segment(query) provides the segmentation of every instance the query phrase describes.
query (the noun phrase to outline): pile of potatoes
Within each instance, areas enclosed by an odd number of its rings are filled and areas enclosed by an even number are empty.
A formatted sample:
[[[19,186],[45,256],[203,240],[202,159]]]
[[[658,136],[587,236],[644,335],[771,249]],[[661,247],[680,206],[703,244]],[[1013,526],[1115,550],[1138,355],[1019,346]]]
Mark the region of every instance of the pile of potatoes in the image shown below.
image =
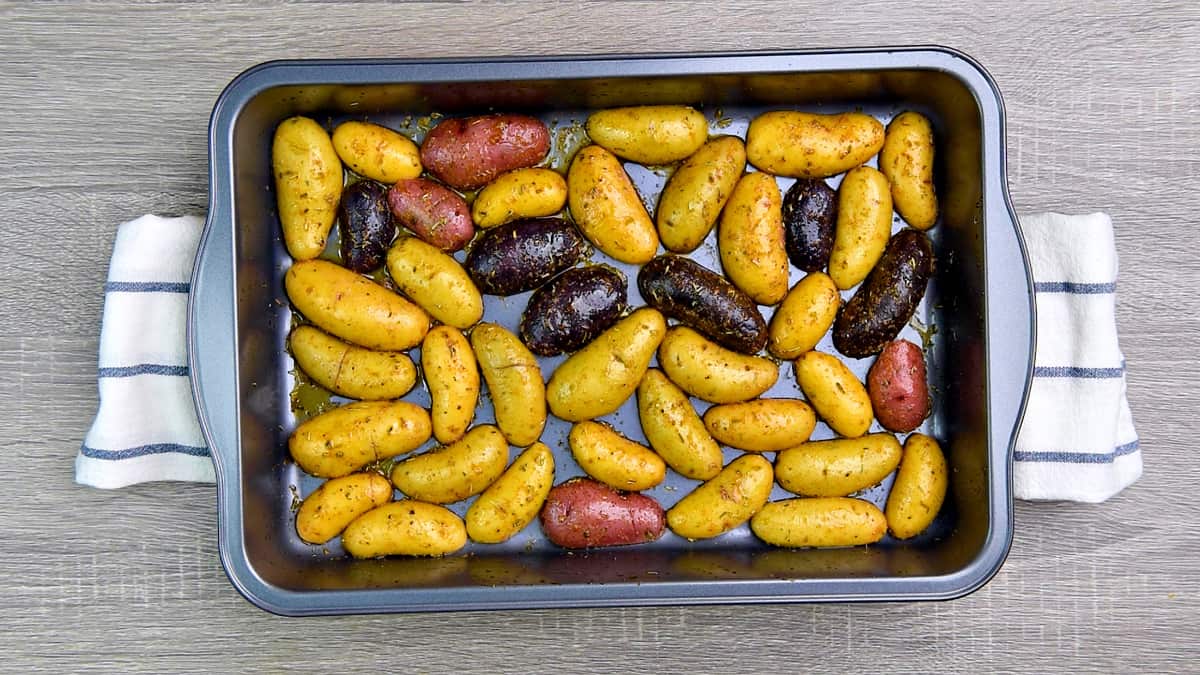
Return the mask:
[[[335,538],[354,557],[449,554],[472,542],[503,543],[539,517],[548,540],[569,549],[655,541],[668,529],[689,540],[716,537],[746,523],[763,542],[784,547],[848,546],[916,536],[934,520],[946,495],[947,463],[935,439],[912,431],[930,414],[922,349],[897,337],[923,296],[935,262],[925,231],[937,222],[931,125],[917,112],[902,113],[885,126],[865,113],[766,112],[751,121],[746,136],[711,136],[703,113],[682,105],[599,110],[586,121],[590,143],[574,154],[565,176],[547,166],[551,135],[543,121],[525,115],[497,114],[441,120],[418,145],[398,131],[364,121],[343,122],[329,133],[313,119],[293,116],[276,128],[272,161],[283,240],[294,261],[284,277],[287,295],[300,318],[287,343],[295,363],[314,383],[352,401],[302,422],[288,440],[290,455],[304,472],[327,480],[301,503],[295,523],[302,540],[321,545]],[[556,484],[554,453],[541,440],[548,413],[573,424],[566,443],[584,473]],[[651,217],[622,162],[673,168]],[[484,295],[508,296],[533,290],[516,332],[486,321]],[[668,510],[643,492],[662,483],[669,470],[702,483]],[[648,446],[627,438],[601,420],[634,397]],[[836,355],[814,350],[831,329],[836,350],[853,358],[876,357],[865,384]],[[638,268],[637,287],[647,306],[630,308],[625,274],[593,259],[595,252]],[[793,361],[800,398],[761,398],[777,383],[781,360]],[[722,271],[710,270],[687,257],[715,230]],[[885,511],[853,496],[896,473]],[[495,424],[475,424],[475,410],[485,384],[495,410]],[[429,409],[401,400],[420,378],[430,393]],[[539,356],[569,354],[552,372],[544,373]],[[819,419],[839,436],[809,441]],[[339,226],[340,256],[326,255],[334,223]],[[474,497],[464,519],[444,507]],[[798,497],[769,502],[775,483]],[[892,236],[893,209],[911,226]],[[789,289],[790,264],[808,273]],[[744,452],[726,465],[721,446]],[[434,437],[439,448],[408,457]],[[797,179],[783,195],[775,177]],[[691,397],[713,404],[701,416]],[[836,191],[823,179],[845,173]],[[768,323],[759,306],[776,307]],[[888,432],[868,433],[875,419]],[[510,446],[524,448],[510,465]],[[419,365],[407,352],[420,347]]]

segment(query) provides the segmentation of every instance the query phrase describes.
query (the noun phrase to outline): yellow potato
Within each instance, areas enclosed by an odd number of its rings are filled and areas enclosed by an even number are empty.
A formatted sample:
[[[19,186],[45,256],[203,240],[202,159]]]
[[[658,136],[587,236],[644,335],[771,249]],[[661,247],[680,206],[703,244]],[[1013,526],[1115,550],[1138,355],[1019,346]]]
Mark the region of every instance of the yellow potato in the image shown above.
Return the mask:
[[[659,235],[665,248],[672,251],[683,253],[691,252],[699,246],[715,225],[745,168],[746,163],[745,148],[740,138],[733,136],[720,136],[709,141],[684,161],[668,180],[662,191],[657,207],[656,222]]]
[[[543,443],[534,443],[518,457],[502,476],[483,492],[467,511],[465,519],[468,536],[474,541],[482,543],[499,543],[507,540],[528,525],[538,514],[553,484],[555,471],[555,464],[552,451]]]
[[[569,433],[568,441],[574,459],[589,476],[616,489],[635,492],[649,489],[661,483],[665,476],[666,466],[662,458],[646,447],[625,438],[608,426],[590,421],[583,421],[574,425]]]
[[[343,342],[311,326],[301,325],[294,329],[288,339],[289,350],[298,366],[316,383],[336,394],[360,400],[387,400],[401,397],[412,388],[416,380],[416,369],[408,355],[402,352],[374,351]]]
[[[430,438],[431,426],[428,414],[421,406],[401,401],[365,401],[340,406],[308,420],[297,427],[288,441],[289,452],[301,469],[314,476],[332,478],[348,475],[370,463],[414,451]]]
[[[590,114],[586,124],[587,135],[597,144],[623,159],[645,165],[661,165],[675,162],[693,155],[708,138],[708,124],[703,114],[688,106],[672,105],[650,105],[607,109]]]
[[[723,456],[719,445],[708,433],[686,394],[668,379],[659,369],[649,369],[637,389],[639,415],[643,431],[651,446],[673,470],[688,478],[699,480],[706,480],[716,475],[722,468]]]
[[[781,451],[777,457],[775,467],[776,480],[783,488],[802,496],[829,497],[846,496],[879,483],[898,466],[901,456],[901,447],[894,435],[887,433],[875,433],[852,439],[836,439],[810,442]]]
[[[757,399],[752,401],[713,406],[707,410],[703,418],[706,429],[716,440],[725,445],[752,452],[773,452],[796,446],[807,441],[813,430],[816,420],[813,411],[804,401],[797,399]]]
[[[392,483],[408,496],[421,501],[443,504],[453,503],[484,491],[503,473],[508,462],[509,446],[497,428],[490,425],[481,425],[472,429],[460,440],[450,445],[407,459],[396,464],[391,474]]]
[[[624,318],[566,360],[555,370],[547,386],[546,394],[551,412],[562,419],[573,422],[593,419],[616,411],[636,390],[666,332],[665,320],[661,313],[651,308],[642,308]]]
[[[856,438],[866,433],[874,418],[871,402],[866,388],[836,356],[817,351],[810,351],[801,355],[795,362],[795,370],[798,383],[810,403],[820,417],[834,431],[845,438]]]
[[[792,287],[771,319],[768,334],[768,349],[772,355],[782,359],[792,359],[807,351],[815,348],[834,322],[841,300],[837,287],[829,276],[819,271],[809,273]]]
[[[439,326],[429,331],[421,347],[421,363],[431,400],[430,410],[434,437],[441,443],[446,444],[456,441],[465,434],[473,419],[480,391],[480,378],[475,357],[470,344],[460,331],[450,326]]]
[[[462,520],[451,511],[441,506],[405,499],[381,506],[360,516],[347,527],[342,536],[342,542],[346,551],[355,558],[371,558],[389,555],[440,556],[459,551],[466,543],[466,531]]]
[[[678,502],[666,513],[668,527],[676,534],[691,540],[712,538],[737,527],[748,520],[766,504],[773,486],[772,464],[760,455],[743,455],[732,461],[716,476],[698,487]]]
[[[811,547],[844,547],[874,543],[883,538],[887,526],[885,516],[871,502],[845,497],[790,498],[767,504],[751,520],[751,528],[755,535],[768,544],[790,548]]]
[[[760,114],[748,126],[746,147],[748,162],[760,170],[771,174],[801,178],[822,178],[835,175],[862,164],[879,152],[884,142],[884,127],[878,120],[861,113],[820,114],[790,111],[777,111]]]
[[[329,136],[319,124],[311,119],[297,116],[284,120],[275,131],[272,149],[272,168],[275,180],[277,208],[283,231],[285,244],[290,255],[297,260],[311,260],[324,252],[329,234],[336,217],[344,180],[342,167]]]
[[[402,351],[421,343],[429,327],[429,317],[421,308],[395,293],[363,276],[324,259],[294,263],[285,275],[286,292],[293,306],[315,325],[340,338],[370,349],[389,351]]]
[[[691,395],[713,403],[731,403],[749,400],[758,396],[774,385],[778,377],[778,366],[768,359],[741,354],[720,346],[690,328],[677,326],[668,331],[659,349],[659,364],[672,382]]]
[[[422,172],[419,150],[416,144],[406,136],[382,126],[360,121],[347,121],[336,127],[332,136],[333,145],[338,155],[347,166],[360,175],[390,185],[400,180],[419,177]]]
[[[509,442],[519,447],[527,446],[539,439],[546,423],[546,389],[537,359],[514,334],[496,324],[482,323],[472,332],[471,343],[486,382],[495,413],[496,423]]]
[[[892,221],[892,199],[887,179],[877,170],[864,166],[852,170],[846,174],[838,190],[838,211],[834,242],[829,264],[829,275],[839,289],[846,290],[862,282],[882,255],[890,237]]]
[[[355,519],[370,510],[391,501],[393,489],[387,479],[376,473],[359,473],[326,481],[303,501],[296,515],[297,531],[302,540],[315,544],[323,544],[337,536]]]
[[[947,492],[948,476],[946,460],[936,440],[923,434],[913,433],[905,442],[902,460],[886,504],[886,516],[888,527],[898,539],[908,539],[925,530],[932,522],[940,510]]]
[[[880,170],[889,180],[895,209],[908,224],[917,229],[926,230],[933,226],[936,220],[938,205],[933,180],[933,170],[935,153],[932,128],[928,119],[917,112],[903,112],[889,123],[879,161]]]
[[[718,234],[718,249],[725,274],[735,285],[760,304],[772,305],[781,301],[788,292],[789,264],[786,252],[781,206],[782,196],[773,176],[760,172],[748,173],[740,179],[722,213]]]
[[[634,186],[618,159],[611,153],[596,144],[580,149],[572,162],[567,176],[569,208],[573,219],[584,235],[601,251],[619,261],[632,264],[642,264],[654,257],[659,244],[656,230]]]
[[[388,251],[386,261],[388,272],[401,291],[437,320],[445,324],[461,329],[469,328],[481,319],[484,311],[482,296],[465,270],[453,257],[434,246],[414,237],[401,237]]]
[[[554,170],[543,168],[523,168],[504,173],[496,178],[477,194],[472,205],[472,219],[477,227],[490,228],[518,219],[553,215],[562,210],[567,198],[567,185],[563,177]]]

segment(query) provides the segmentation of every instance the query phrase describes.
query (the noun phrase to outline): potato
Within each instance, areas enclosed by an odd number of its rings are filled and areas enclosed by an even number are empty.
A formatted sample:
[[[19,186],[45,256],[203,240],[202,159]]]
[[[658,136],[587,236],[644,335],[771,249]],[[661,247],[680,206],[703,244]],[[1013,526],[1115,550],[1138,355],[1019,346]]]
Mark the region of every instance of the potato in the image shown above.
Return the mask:
[[[547,386],[546,394],[551,412],[562,419],[574,422],[592,419],[614,412],[633,394],[645,373],[666,331],[665,320],[659,311],[642,307],[623,319],[566,360],[555,370]]]
[[[936,440],[923,434],[913,433],[907,438],[897,475],[886,504],[886,514],[887,526],[898,539],[908,539],[922,532],[932,523],[940,510],[946,496],[948,481],[948,472],[945,458]]]
[[[768,349],[772,355],[782,359],[793,359],[807,351],[814,349],[827,332],[836,318],[841,301],[837,287],[829,276],[821,272],[811,272],[793,286],[771,319],[768,329]]]
[[[370,463],[410,452],[421,446],[431,435],[430,419],[424,408],[411,403],[399,401],[373,401],[353,403],[334,408],[302,423],[294,431],[288,441],[289,452],[301,469],[313,476],[335,478],[350,474]]]
[[[808,440],[816,423],[815,415],[807,403],[798,399],[757,399],[752,401],[713,406],[706,411],[703,419],[706,428],[713,438],[725,445],[752,452],[773,452],[796,446]]]
[[[749,163],[762,171],[777,175],[801,178],[822,178],[838,174],[863,164],[880,150],[884,142],[884,126],[871,116],[860,113],[819,114],[790,111],[776,111],[762,114],[751,121],[747,133],[746,151]]]
[[[775,479],[785,489],[803,496],[826,497],[846,496],[879,483],[898,466],[901,458],[901,446],[893,434],[875,433],[852,439],[838,439],[808,442],[782,451],[778,454],[775,465]]]
[[[686,394],[668,379],[659,369],[649,369],[637,389],[639,416],[643,431],[651,446],[673,470],[688,478],[707,481],[722,469],[723,457],[720,446],[708,433]]]
[[[602,263],[569,269],[532,293],[519,322],[519,333],[523,342],[532,352],[544,356],[553,356],[578,350],[615,324],[628,309],[627,278],[619,271]]]
[[[324,544],[340,534],[355,518],[392,500],[393,488],[387,479],[376,473],[359,473],[326,481],[303,501],[296,515],[296,529],[301,539],[309,543]]]
[[[643,299],[651,306],[708,337],[724,347],[747,354],[754,354],[762,350],[767,341],[767,324],[754,300],[719,274],[683,256],[669,254],[656,257],[639,269],[637,284]]]
[[[402,351],[421,343],[429,327],[429,317],[421,308],[395,293],[365,277],[325,260],[311,260],[293,264],[285,276],[286,292],[293,306],[313,324],[338,337],[370,349],[389,351]]]
[[[508,296],[536,289],[591,255],[592,251],[586,240],[573,224],[561,218],[540,218],[519,220],[484,231],[471,247],[466,256],[465,267],[478,288],[485,294]]]
[[[471,343],[485,380],[494,409],[497,426],[511,444],[520,447],[528,446],[540,437],[546,422],[546,390],[541,371],[535,356],[510,332],[496,324],[482,323],[471,333]]]
[[[683,498],[667,512],[667,526],[679,536],[692,540],[712,538],[729,531],[747,521],[766,504],[773,486],[773,474],[770,462],[759,455],[743,455],[732,461],[716,476],[698,487]]]
[[[569,208],[574,221],[588,240],[604,253],[619,261],[631,264],[642,264],[650,260],[657,251],[659,242],[656,230],[632,182],[617,157],[600,146],[592,145],[581,149],[572,161],[567,177]]]
[[[518,457],[502,476],[480,495],[467,511],[465,520],[468,536],[474,541],[482,543],[499,543],[507,540],[533,521],[544,503],[553,485],[555,466],[552,451],[543,443],[534,443]]]
[[[912,317],[925,293],[926,287],[935,270],[935,262],[931,242],[923,232],[906,228],[892,236],[879,261],[836,318],[832,334],[834,347],[844,355],[860,358],[878,353],[899,334]]]
[[[865,279],[882,255],[890,237],[892,220],[892,204],[890,188],[884,175],[873,168],[864,166],[852,170],[846,174],[838,190],[838,211],[833,250],[830,255],[829,274],[839,289],[847,290]]]
[[[721,347],[690,328],[677,326],[668,331],[659,349],[659,364],[672,382],[691,395],[713,403],[733,403],[755,398],[774,385],[778,377],[778,366],[768,359],[741,354]]]
[[[409,458],[396,464],[391,473],[391,482],[406,495],[421,501],[444,504],[456,502],[484,491],[503,473],[508,462],[509,446],[498,429],[491,425],[481,425],[472,429],[460,440],[450,445]]]
[[[480,378],[475,357],[470,344],[460,331],[450,326],[439,326],[429,331],[421,347],[421,365],[430,394],[430,407],[433,435],[440,443],[447,444],[458,440],[465,434],[473,419],[480,391]]]
[[[592,479],[575,477],[552,488],[540,515],[542,528],[551,542],[564,548],[576,549],[644,543],[659,539],[665,529],[665,517],[662,507],[651,497],[637,493],[624,493]]]
[[[874,419],[871,402],[865,387],[836,356],[817,351],[810,351],[801,355],[795,362],[795,370],[798,383],[807,398],[820,417],[833,431],[847,438],[855,438],[866,433]]]
[[[797,179],[784,195],[782,206],[782,216],[785,232],[785,243],[788,256],[793,265],[806,272],[816,272],[824,270],[828,264],[834,241],[837,213],[837,192],[822,179]]]
[[[388,193],[388,202],[396,223],[406,228],[422,240],[444,251],[453,252],[463,249],[474,237],[474,227],[470,213],[470,208],[462,196],[438,182],[425,178],[402,179],[393,184]]]
[[[843,547],[875,543],[884,537],[887,525],[883,514],[871,502],[845,497],[787,499],[767,504],[751,520],[751,528],[755,535],[768,544],[792,548],[807,547]]]
[[[339,243],[342,264],[350,270],[361,273],[368,273],[379,268],[382,264],[388,247],[392,242],[397,232],[387,198],[388,187],[370,180],[361,180],[345,188],[338,210],[338,216],[340,232]]]
[[[342,167],[328,134],[318,123],[309,118],[297,116],[286,119],[276,128],[272,148],[272,169],[275,180],[277,208],[283,231],[284,241],[290,255],[297,260],[310,260],[320,255],[324,250],[336,216],[344,179]]]
[[[708,126],[704,115],[691,107],[676,105],[651,105],[600,110],[591,114],[586,123],[587,135],[597,144],[623,159],[646,165],[659,165],[672,163],[689,157],[703,145],[708,136]]]
[[[718,233],[718,245],[722,266],[726,275],[735,285],[761,305],[773,305],[781,301],[787,293],[789,273],[781,210],[782,196],[773,176],[763,173],[748,173],[740,179],[722,213]]]
[[[388,555],[439,556],[459,551],[466,543],[466,531],[462,520],[451,511],[441,506],[405,499],[378,507],[357,518],[343,531],[342,544],[346,551],[355,558],[374,558]]]
[[[472,190],[485,185],[504,172],[537,164],[547,155],[550,147],[550,132],[542,121],[526,115],[497,113],[470,117],[444,119],[428,132],[421,146],[420,155],[423,164],[433,175],[452,187],[462,190]]]
[[[869,370],[867,380],[868,391],[876,417],[884,428],[898,432],[908,432],[917,428],[929,414],[931,404],[926,376],[924,355],[918,346],[906,340],[898,340],[887,344]]]
[[[569,433],[568,442],[574,459],[589,476],[619,490],[638,491],[649,489],[661,483],[665,476],[666,465],[662,459],[651,450],[622,436],[610,427],[591,421],[583,421],[574,425]]]
[[[361,121],[348,121],[336,126],[332,136],[332,143],[340,159],[355,172],[368,178],[391,185],[402,179],[416,178],[423,172],[417,145],[407,137],[386,127]]]
[[[889,181],[895,209],[908,224],[917,229],[926,230],[933,226],[936,220],[938,204],[933,181],[933,172],[935,151],[932,128],[929,120],[919,113],[909,111],[898,115],[889,123],[879,160],[879,168]]]
[[[684,161],[668,180],[661,193],[656,212],[656,225],[664,247],[674,252],[687,253],[697,248],[709,234],[745,169],[746,159],[744,144],[740,138],[733,136],[720,136],[709,141]]]
[[[294,329],[288,339],[288,347],[297,365],[316,383],[336,394],[350,398],[364,400],[385,400],[399,398],[411,390],[416,380],[416,369],[408,355],[402,352],[375,351],[355,346],[328,335],[311,326],[302,325]]]
[[[482,317],[484,310],[482,296],[464,269],[454,258],[435,247],[414,237],[401,237],[387,253],[387,269],[398,288],[439,322],[461,329],[465,329],[477,323]]]
[[[563,177],[554,170],[542,168],[526,168],[514,170],[501,175],[482,189],[476,196],[472,206],[472,219],[477,227],[490,228],[518,219],[553,215],[562,210],[567,198],[567,185]]]

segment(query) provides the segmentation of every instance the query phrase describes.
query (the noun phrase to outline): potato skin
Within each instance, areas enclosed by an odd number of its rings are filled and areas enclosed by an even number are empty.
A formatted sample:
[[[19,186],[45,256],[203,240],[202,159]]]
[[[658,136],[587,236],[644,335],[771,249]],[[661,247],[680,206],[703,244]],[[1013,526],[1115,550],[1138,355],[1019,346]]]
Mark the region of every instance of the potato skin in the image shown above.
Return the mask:
[[[412,500],[404,499],[380,506],[355,519],[342,534],[342,542],[346,551],[355,558],[372,558],[390,555],[425,556],[440,556],[456,552],[466,544],[466,531],[462,519],[444,507]]]
[[[793,286],[772,317],[768,330],[768,349],[772,355],[782,359],[792,359],[816,347],[834,322],[841,304],[841,297],[835,284],[826,274],[818,271],[809,273]]]
[[[718,233],[718,247],[723,269],[733,283],[759,304],[774,305],[782,300],[788,289],[788,260],[785,247],[781,208],[782,197],[773,176],[759,172],[747,174],[740,179],[722,213]]]
[[[656,225],[663,246],[670,251],[685,253],[695,250],[711,232],[746,167],[745,147],[741,139],[735,136],[720,136],[709,141],[683,162],[667,181],[660,196],[656,212]]]
[[[574,422],[592,419],[614,412],[633,394],[645,373],[666,332],[666,325],[662,314],[651,308],[641,308],[621,320],[582,349],[571,356],[556,369],[548,383],[546,393],[551,412],[562,419]]]
[[[785,489],[802,496],[829,497],[846,496],[879,483],[898,466],[901,458],[901,447],[894,435],[887,433],[875,433],[852,439],[835,439],[809,442],[781,451],[775,460],[775,480]]]
[[[485,231],[470,249],[464,265],[472,279],[484,294],[506,296],[535,289],[590,255],[591,250],[587,242],[574,225],[560,218],[520,219]]]
[[[646,165],[659,165],[672,163],[688,157],[698,150],[708,138],[708,126],[703,114],[688,106],[672,105],[650,105],[600,110],[590,115],[586,124],[587,135],[596,143],[621,158]]]
[[[508,462],[509,447],[504,437],[494,425],[481,425],[472,429],[458,441],[450,445],[403,460],[395,465],[391,474],[391,482],[409,497],[425,502],[447,504],[459,501],[484,491],[503,473]]]
[[[762,171],[776,175],[800,178],[824,178],[838,174],[863,164],[880,150],[884,142],[884,126],[872,117],[861,113],[818,114],[792,111],[776,111],[762,114],[751,121],[747,133],[746,150],[749,163]]]
[[[444,119],[428,132],[421,146],[420,154],[423,165],[436,177],[452,187],[462,190],[472,190],[485,185],[504,172],[535,165],[548,154],[550,143],[549,131],[545,124],[536,118],[517,114],[491,114],[464,118]]]
[[[326,260],[311,260],[294,263],[285,274],[286,292],[293,306],[311,322],[331,334],[369,349],[388,351],[403,351],[421,342],[429,328],[429,316],[416,305],[373,281]]]
[[[329,478],[336,478],[351,474],[369,463],[410,452],[421,446],[431,436],[431,425],[428,413],[421,406],[401,401],[363,401],[340,406],[307,420],[295,429],[288,441],[289,452],[301,469],[313,476]]]
[[[902,460],[886,504],[887,524],[893,535],[900,539],[908,539],[924,531],[932,522],[940,510],[946,496],[948,481],[948,471],[945,458],[936,440],[923,434],[913,433],[906,439]]]
[[[879,541],[886,533],[887,526],[885,516],[870,502],[847,497],[790,498],[767,504],[751,520],[751,530],[763,541],[772,545],[791,548],[812,547],[840,547],[864,545]]]
[[[633,264],[644,264],[656,254],[659,244],[657,232],[632,182],[616,156],[598,145],[591,145],[580,150],[572,161],[567,175],[569,208],[573,219],[588,240],[601,251],[618,261]]]
[[[552,488],[541,513],[540,519],[543,530],[551,542],[563,548],[574,549],[637,544],[654,541],[660,538],[665,528],[665,517],[662,507],[651,497],[637,493],[623,493],[592,479],[576,477]]]
[[[839,187],[837,221],[833,248],[829,261],[829,274],[839,289],[846,290],[861,282],[871,271],[882,255],[889,239],[892,221],[892,206],[890,188],[884,175],[872,167],[857,167],[847,173]]]
[[[402,225],[424,241],[444,251],[453,252],[464,248],[474,235],[474,227],[466,201],[459,194],[436,182],[425,178],[414,178],[397,181],[388,192],[388,200],[396,223]]]
[[[480,495],[467,511],[465,521],[468,536],[471,540],[482,543],[498,543],[508,540],[536,518],[553,485],[555,464],[551,450],[543,443],[534,443],[520,455],[498,480]]]
[[[343,264],[353,271],[362,273],[374,270],[381,266],[387,249],[397,233],[387,199],[388,188],[374,181],[364,180],[350,185],[344,191],[339,208],[339,218],[341,231],[340,248]]]
[[[338,339],[308,325],[301,325],[294,329],[288,339],[288,347],[293,358],[302,371],[318,384],[336,394],[359,400],[386,400],[399,398],[411,390],[416,381],[416,369],[409,356],[402,352],[375,351],[356,346]]]
[[[375,124],[359,121],[347,121],[335,127],[332,137],[332,143],[339,157],[351,170],[369,179],[390,185],[399,180],[415,178],[421,175],[422,166],[417,145],[407,137],[391,129]]]
[[[401,237],[387,253],[387,270],[399,289],[438,321],[460,329],[466,329],[478,322],[482,317],[484,309],[482,297],[467,273],[456,260],[436,247],[414,237]]]
[[[720,446],[708,433],[686,394],[667,378],[659,369],[649,369],[637,389],[639,416],[643,431],[652,448],[664,459],[668,466],[685,477],[697,480],[709,480],[722,469],[723,458]]]
[[[724,445],[752,452],[773,452],[796,446],[808,440],[815,426],[816,420],[813,410],[804,401],[797,399],[758,399],[750,401],[713,406],[706,411],[703,419],[706,428],[713,438]]]
[[[554,170],[542,168],[523,168],[504,173],[480,190],[472,204],[472,219],[477,227],[486,229],[519,219],[554,215],[563,209],[567,198],[566,180]]]
[[[568,270],[533,292],[520,320],[519,331],[522,340],[533,353],[545,356],[552,356],[579,349],[616,323],[627,308],[626,278],[620,271],[605,265],[591,265]]]
[[[665,476],[666,465],[662,459],[650,449],[626,438],[606,425],[590,421],[583,421],[574,425],[569,433],[568,440],[573,457],[589,476],[616,489],[630,491],[639,491],[649,489],[661,483]]]
[[[880,170],[888,178],[896,211],[911,226],[920,230],[927,230],[936,223],[938,204],[933,182],[933,171],[935,151],[932,128],[929,120],[919,113],[909,111],[900,114],[889,123],[879,161]]]
[[[894,432],[907,432],[916,429],[930,413],[930,400],[927,382],[924,355],[918,346],[906,340],[897,340],[886,345],[869,370],[867,380],[868,391],[876,417],[882,426]]]
[[[431,402],[430,409],[433,434],[439,443],[448,444],[458,440],[465,434],[473,419],[480,391],[480,376],[472,347],[465,336],[457,328],[442,325],[431,329],[421,345],[421,365],[430,394]]]
[[[871,402],[865,387],[836,356],[817,351],[810,351],[801,355],[795,362],[795,370],[798,383],[807,398],[822,420],[841,436],[848,438],[856,438],[866,433],[873,419]]]
[[[687,327],[677,326],[668,330],[659,349],[660,366],[672,382],[691,395],[713,403],[733,403],[755,398],[774,385],[778,377],[778,366],[768,359],[742,354],[728,350],[705,338],[697,332]]]
[[[773,474],[770,462],[759,455],[743,455],[730,462],[719,474],[698,487],[679,501],[667,513],[668,527],[679,536],[692,540],[716,537],[746,522],[766,504],[773,486]]]
[[[324,544],[340,534],[355,518],[392,500],[393,488],[386,478],[376,473],[359,473],[326,481],[303,501],[296,515],[296,529],[301,539],[311,544]]]
[[[720,275],[687,258],[669,254],[654,258],[639,270],[637,283],[640,293],[649,305],[695,329],[724,347],[750,355],[761,351],[767,341],[767,325],[754,301],[747,295]]]
[[[275,130],[272,148],[272,169],[274,177],[278,212],[282,227],[286,247],[293,258],[300,261],[314,259],[323,252],[336,216],[344,179],[342,167],[328,134],[318,123],[309,118],[297,116],[283,120]]]
[[[859,358],[880,352],[887,344],[895,338],[911,318],[925,293],[927,283],[934,273],[935,266],[932,247],[927,236],[916,230],[906,229],[893,236],[878,263],[864,282],[840,311],[833,328],[833,343],[838,350],[848,356]]]
[[[785,243],[788,257],[795,266],[806,272],[822,271],[828,265],[834,242],[838,201],[836,191],[821,179],[798,179],[785,194],[782,205],[782,215],[785,231]]]
[[[494,409],[497,425],[509,442],[518,447],[528,446],[540,437],[546,422],[546,391],[542,374],[536,358],[515,335],[497,324],[482,323],[471,332],[471,344],[487,385]]]

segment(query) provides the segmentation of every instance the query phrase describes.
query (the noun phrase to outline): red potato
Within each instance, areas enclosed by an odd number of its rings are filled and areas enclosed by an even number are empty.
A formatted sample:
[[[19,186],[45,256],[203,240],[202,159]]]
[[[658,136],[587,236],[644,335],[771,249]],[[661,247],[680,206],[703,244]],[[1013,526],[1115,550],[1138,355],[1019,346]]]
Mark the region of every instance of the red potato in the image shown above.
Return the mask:
[[[919,347],[906,340],[895,340],[885,346],[870,369],[867,378],[867,387],[875,415],[883,427],[894,432],[907,432],[916,429],[930,413],[930,401],[923,353]]]
[[[549,130],[542,121],[529,116],[513,114],[493,114],[489,115],[444,120],[430,130],[422,144],[420,153],[423,166],[435,176],[449,185],[461,190],[472,190],[483,186],[503,172],[535,165],[548,154],[550,143]]]
[[[397,223],[412,231],[418,238],[444,251],[451,252],[460,250],[473,238],[474,230],[469,208],[462,196],[434,181],[421,178],[399,180],[388,192],[388,203]]]
[[[664,510],[655,500],[642,494],[621,492],[592,479],[576,477],[552,488],[541,513],[542,527],[550,541],[564,548],[576,549],[644,543],[657,540],[664,531],[666,522]]]

